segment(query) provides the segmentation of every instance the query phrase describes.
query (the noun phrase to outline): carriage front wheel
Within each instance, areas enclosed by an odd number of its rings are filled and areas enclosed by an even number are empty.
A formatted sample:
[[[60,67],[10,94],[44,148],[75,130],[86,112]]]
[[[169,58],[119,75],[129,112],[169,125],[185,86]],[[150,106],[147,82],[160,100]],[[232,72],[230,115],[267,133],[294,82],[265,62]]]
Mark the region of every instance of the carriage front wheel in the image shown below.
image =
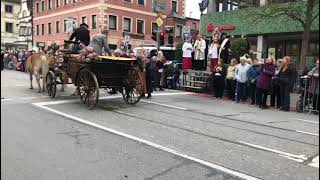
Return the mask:
[[[49,96],[49,97],[54,98],[56,94],[56,77],[54,73],[52,72],[54,71],[49,71],[46,77],[46,86],[47,92]]]
[[[87,69],[84,69],[80,71],[77,79],[77,85],[78,93],[82,102],[87,105],[89,110],[93,109],[97,105],[99,97],[99,85],[96,77],[94,73]]]
[[[144,89],[144,85],[142,79],[141,73],[139,73],[139,71],[135,69],[130,69],[128,72],[128,79],[126,79],[124,86],[122,90],[122,94],[124,101],[128,103],[133,105],[139,102]]]

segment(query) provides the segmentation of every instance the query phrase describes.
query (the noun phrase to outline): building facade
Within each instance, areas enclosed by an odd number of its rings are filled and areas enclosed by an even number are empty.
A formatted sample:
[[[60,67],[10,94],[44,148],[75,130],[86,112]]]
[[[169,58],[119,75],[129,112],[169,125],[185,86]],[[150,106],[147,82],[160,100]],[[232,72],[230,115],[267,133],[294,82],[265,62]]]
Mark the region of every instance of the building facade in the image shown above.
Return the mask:
[[[21,5],[21,6],[18,18],[18,34],[19,32],[18,40],[14,43],[18,49],[26,49],[31,50],[32,48],[32,0],[22,0]]]
[[[18,29],[19,20],[18,18],[20,10],[21,4],[21,0],[1,0],[1,49],[9,49],[13,50],[17,49],[14,43],[14,42],[18,40],[19,36]]]
[[[298,6],[302,8],[301,11],[306,10],[306,2],[291,0],[281,0],[277,1],[271,0],[252,0],[249,5],[247,4],[241,4],[241,1],[236,0],[232,1],[222,0],[210,0],[207,14],[202,16],[201,20],[202,22],[201,32],[210,37],[212,33],[207,26],[220,27],[223,29],[222,31],[236,38],[240,37],[243,34],[247,35],[247,38],[250,42],[251,48],[258,59],[267,57],[271,55],[277,59],[287,55],[291,56],[295,64],[299,61],[301,49],[302,35],[304,29],[300,23],[287,16],[267,16],[263,17],[255,15],[266,13],[263,9],[267,7],[268,3],[280,3],[276,5],[287,7]],[[316,18],[313,22],[311,29],[310,41],[308,49],[307,60],[307,66],[314,66],[314,61],[319,55],[319,16],[315,16]]]
[[[69,19],[73,19],[74,28],[83,22],[88,23],[91,37],[105,29],[109,30],[108,43],[109,41],[110,48],[114,49],[121,46],[126,35],[130,36],[129,45],[130,43],[132,48],[145,44],[157,44],[152,38],[152,32],[159,30],[157,27],[156,21],[159,15],[153,11],[152,0],[34,0],[33,4],[34,20],[33,18],[34,40],[35,45],[39,47],[49,46],[53,43],[61,45],[70,37],[72,30]],[[167,3],[162,3],[165,7],[165,13],[162,14],[162,18],[164,22],[160,29],[164,29],[164,26],[169,25],[173,25],[181,29],[178,25],[179,23],[177,18],[170,18],[174,20],[167,21],[168,17],[173,14],[184,17],[185,0],[173,0],[167,1],[161,0]],[[181,34],[176,34],[178,38]],[[181,24],[185,26],[185,22]]]

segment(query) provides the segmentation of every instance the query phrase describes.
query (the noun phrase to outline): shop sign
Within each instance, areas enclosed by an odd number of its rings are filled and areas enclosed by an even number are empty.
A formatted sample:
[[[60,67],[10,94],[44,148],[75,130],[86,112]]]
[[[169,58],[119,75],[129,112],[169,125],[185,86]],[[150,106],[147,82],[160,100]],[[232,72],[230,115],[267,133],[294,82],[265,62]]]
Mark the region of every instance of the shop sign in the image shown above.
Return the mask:
[[[231,25],[223,25],[215,27],[210,23],[207,25],[207,30],[208,32],[212,32],[215,28],[218,28],[219,31],[224,30],[235,30],[235,26]]]
[[[45,47],[45,43],[41,42],[37,42],[37,47]]]
[[[139,34],[133,33],[123,32],[123,37],[127,37],[126,36],[130,38],[129,40],[132,39],[144,39],[145,37],[145,35],[143,34]]]

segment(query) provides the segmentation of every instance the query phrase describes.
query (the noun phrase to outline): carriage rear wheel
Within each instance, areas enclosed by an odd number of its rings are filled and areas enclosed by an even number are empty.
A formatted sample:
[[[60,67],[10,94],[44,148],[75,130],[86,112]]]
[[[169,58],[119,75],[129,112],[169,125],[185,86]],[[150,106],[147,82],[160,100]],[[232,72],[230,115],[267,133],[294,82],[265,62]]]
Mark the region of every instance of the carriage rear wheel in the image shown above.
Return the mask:
[[[141,74],[135,69],[130,69],[128,72],[128,78],[125,83],[125,86],[123,87],[122,94],[124,101],[128,103],[133,105],[139,102],[141,98],[142,93],[144,93],[144,87]]]
[[[78,93],[82,102],[87,105],[89,110],[93,109],[97,105],[99,97],[99,85],[96,76],[91,71],[87,69],[84,69],[79,72],[79,74],[77,80],[78,88],[77,86],[78,92]]]
[[[47,92],[49,96],[49,97],[54,98],[56,94],[56,78],[55,74],[51,71],[49,71],[46,77],[46,86]]]
[[[304,112],[303,111],[303,100],[301,99],[299,99],[296,104],[296,110],[300,113]]]

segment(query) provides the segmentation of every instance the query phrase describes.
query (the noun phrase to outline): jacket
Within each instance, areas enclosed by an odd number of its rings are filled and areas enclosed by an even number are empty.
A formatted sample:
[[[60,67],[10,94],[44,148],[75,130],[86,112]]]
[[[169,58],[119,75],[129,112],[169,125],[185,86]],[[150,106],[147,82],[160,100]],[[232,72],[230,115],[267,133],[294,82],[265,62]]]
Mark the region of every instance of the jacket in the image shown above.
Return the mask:
[[[295,78],[295,69],[293,65],[291,64],[289,64],[289,66],[283,73],[283,68],[280,68],[280,71],[278,77],[280,85],[285,85],[292,86],[294,82]]]
[[[258,65],[253,65],[253,67],[252,65],[248,71],[248,81],[251,83],[252,80],[255,80],[254,84],[255,82],[256,84],[258,77],[259,79],[260,71],[260,66]]]
[[[75,41],[80,41],[86,46],[88,46],[90,42],[90,31],[84,27],[80,27],[76,29],[72,34],[69,39],[69,40],[73,40],[75,37]]]
[[[272,78],[274,76],[276,67],[272,64],[264,64],[260,66],[260,75],[257,81],[256,87],[262,89],[269,89],[271,84]]]

